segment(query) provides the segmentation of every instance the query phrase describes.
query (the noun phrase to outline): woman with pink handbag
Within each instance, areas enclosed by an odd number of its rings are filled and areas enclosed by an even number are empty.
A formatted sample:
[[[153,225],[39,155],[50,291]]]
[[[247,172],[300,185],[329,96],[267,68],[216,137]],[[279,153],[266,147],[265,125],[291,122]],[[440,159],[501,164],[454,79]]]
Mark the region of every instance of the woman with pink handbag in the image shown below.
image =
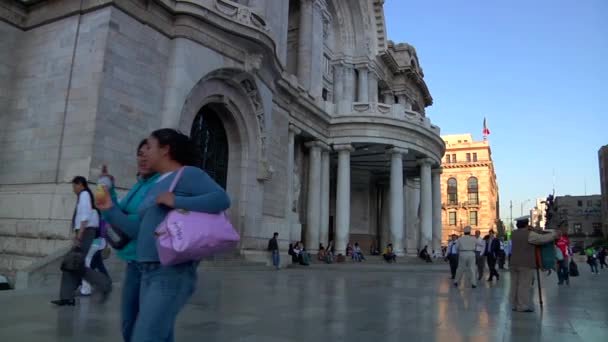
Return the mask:
[[[229,208],[230,201],[225,191],[202,170],[193,166],[195,158],[195,147],[187,136],[172,129],[160,129],[152,133],[148,139],[148,148],[145,154],[152,170],[162,175],[149,190],[140,206],[137,219],[127,216],[113,203],[109,196],[98,200],[98,208],[103,210],[110,224],[117,226],[128,235],[137,241],[137,265],[141,272],[140,307],[131,338],[132,342],[147,341],[174,341],[174,327],[177,316],[195,290],[197,279],[196,270],[199,260],[190,260],[171,265],[161,264],[157,244],[156,230],[165,220],[169,214],[178,211],[215,214],[219,214]]]

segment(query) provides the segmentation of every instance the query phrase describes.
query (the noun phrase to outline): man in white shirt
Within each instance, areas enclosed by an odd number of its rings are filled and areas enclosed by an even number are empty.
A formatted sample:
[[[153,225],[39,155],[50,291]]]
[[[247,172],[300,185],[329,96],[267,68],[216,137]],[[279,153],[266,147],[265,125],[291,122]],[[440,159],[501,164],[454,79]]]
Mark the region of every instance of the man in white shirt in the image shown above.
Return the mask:
[[[483,276],[485,265],[485,259],[484,252],[486,248],[486,243],[482,237],[481,239],[480,231],[476,229],[475,234],[476,241],[475,250],[477,272],[477,276],[478,280],[481,280]]]

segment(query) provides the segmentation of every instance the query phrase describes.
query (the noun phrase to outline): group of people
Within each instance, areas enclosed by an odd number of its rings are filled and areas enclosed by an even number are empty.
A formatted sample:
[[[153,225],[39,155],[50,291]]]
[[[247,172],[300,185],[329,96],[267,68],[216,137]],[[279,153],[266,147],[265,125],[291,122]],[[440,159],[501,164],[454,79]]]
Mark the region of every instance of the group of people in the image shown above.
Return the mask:
[[[191,261],[169,266],[161,264],[156,246],[155,229],[172,209],[177,209],[216,214],[230,208],[230,199],[224,190],[207,174],[195,165],[197,160],[197,149],[189,137],[172,129],[161,129],[151,133],[149,137],[141,142],[136,150],[137,166],[137,181],[124,198],[118,200],[113,182],[94,197],[81,176],[73,180],[74,191],[78,194],[77,211],[74,216],[75,244],[86,255],[94,241],[100,234],[100,218],[111,225],[114,232],[120,232],[128,241],[116,252],[127,264],[122,292],[121,315],[123,341],[173,341],[176,317],[196,289],[198,261]],[[111,290],[111,280],[103,274],[87,267],[81,272],[63,271],[60,298],[52,303],[58,305],[75,305],[74,293],[82,279],[88,281],[101,295],[101,302],[106,299]],[[90,206],[90,211],[85,215],[78,208]],[[173,192],[168,191],[174,183]]]
[[[512,234],[509,247],[510,251],[510,260],[509,267],[511,271],[511,302],[513,311],[524,312],[533,312],[531,293],[534,276],[534,272],[537,268],[535,246],[548,244],[554,242],[558,238],[557,246],[560,246],[559,237],[554,232],[548,231],[543,232],[532,230],[527,219],[517,221],[517,229]],[[477,288],[478,281],[482,279],[485,266],[481,262],[486,261],[490,272],[488,281],[499,280],[500,276],[496,269],[496,264],[504,248],[501,249],[501,241],[497,239],[494,232],[490,231],[487,238],[480,238],[480,232],[476,231],[475,236],[471,236],[471,227],[467,225],[464,229],[464,235],[459,238],[453,236],[447,247],[446,258],[450,264],[452,278],[455,287],[458,287],[465,272],[472,288]],[[567,260],[563,263],[567,264]]]

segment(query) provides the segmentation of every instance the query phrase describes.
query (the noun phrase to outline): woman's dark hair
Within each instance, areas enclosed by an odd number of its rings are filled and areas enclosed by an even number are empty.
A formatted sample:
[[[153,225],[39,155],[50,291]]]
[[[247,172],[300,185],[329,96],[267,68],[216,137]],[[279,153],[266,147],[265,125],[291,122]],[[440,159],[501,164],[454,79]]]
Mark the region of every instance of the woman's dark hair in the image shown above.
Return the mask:
[[[159,146],[163,147],[165,146],[169,146],[169,154],[171,159],[183,165],[194,165],[196,160],[195,146],[188,136],[173,129],[165,128],[152,132],[151,136],[158,140]]]
[[[81,185],[84,187],[84,191],[85,191],[89,194],[91,202],[92,208],[98,212],[98,214],[100,214],[98,209],[95,205],[95,197],[94,197],[92,192],[89,187],[88,182],[86,178],[82,176],[77,176],[73,178],[72,183],[72,184],[76,184]]]
[[[137,150],[136,149],[136,154],[138,154],[140,150],[141,150],[143,146],[148,144],[147,139],[143,139],[139,144]]]

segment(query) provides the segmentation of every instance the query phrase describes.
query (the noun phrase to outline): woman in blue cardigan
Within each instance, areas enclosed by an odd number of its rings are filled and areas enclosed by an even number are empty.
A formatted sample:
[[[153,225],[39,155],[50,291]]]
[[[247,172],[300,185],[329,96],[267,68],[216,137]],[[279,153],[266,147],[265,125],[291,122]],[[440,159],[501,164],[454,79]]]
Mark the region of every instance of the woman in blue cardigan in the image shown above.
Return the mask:
[[[137,240],[136,250],[137,266],[141,272],[140,305],[131,338],[132,342],[151,341],[173,341],[175,319],[195,290],[197,280],[196,269],[199,262],[193,261],[171,266],[160,265],[155,239],[154,231],[172,209],[181,209],[192,211],[211,213],[219,213],[229,208],[230,201],[225,191],[202,170],[193,166],[195,158],[195,147],[188,137],[172,129],[161,129],[153,132],[147,140],[147,150],[144,154],[148,161],[151,169],[160,175],[155,184],[149,189],[138,210],[137,219],[130,218],[107,197],[101,200],[98,205],[108,219],[109,223],[120,228],[132,238]],[[183,166],[184,171],[173,192],[167,192],[178,171]]]

